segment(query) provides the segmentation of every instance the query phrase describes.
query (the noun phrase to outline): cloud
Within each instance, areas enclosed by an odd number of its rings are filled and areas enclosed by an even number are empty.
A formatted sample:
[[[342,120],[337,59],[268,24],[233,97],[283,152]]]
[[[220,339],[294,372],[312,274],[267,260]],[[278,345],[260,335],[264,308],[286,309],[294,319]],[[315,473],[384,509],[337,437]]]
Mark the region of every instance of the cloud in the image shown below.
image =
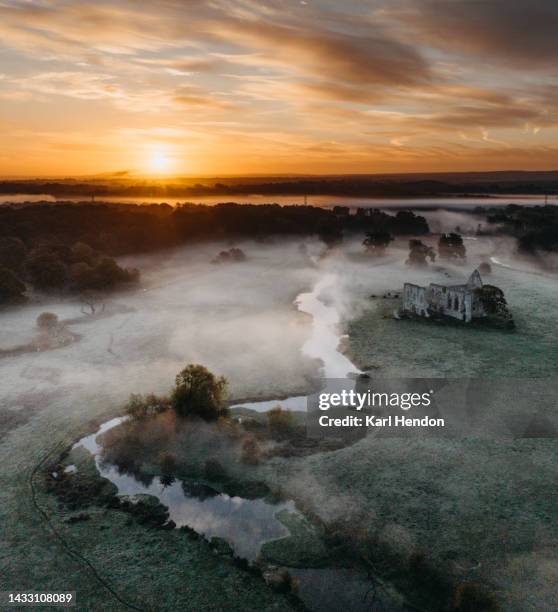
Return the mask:
[[[316,77],[328,77],[338,81],[360,84],[365,83],[387,85],[415,85],[428,82],[432,77],[429,65],[413,47],[382,35],[371,26],[367,35],[359,36],[348,33],[326,30],[307,24],[295,26],[277,22],[228,20],[212,25],[214,33],[249,48],[258,50],[261,63]]]
[[[172,98],[175,103],[181,106],[196,107],[201,107],[207,109],[227,109],[232,107],[232,104],[219,98],[215,95],[209,92],[205,92],[202,88],[190,85],[183,85],[175,90]]]
[[[474,55],[487,64],[502,63],[515,68],[526,68],[530,70],[546,70],[550,68],[554,73],[558,54],[558,3],[554,0],[485,0],[474,2],[463,0],[452,1],[442,0],[411,0],[405,10],[395,10],[394,14],[410,27],[418,32],[419,38],[423,43],[431,43],[449,53],[459,52]]]

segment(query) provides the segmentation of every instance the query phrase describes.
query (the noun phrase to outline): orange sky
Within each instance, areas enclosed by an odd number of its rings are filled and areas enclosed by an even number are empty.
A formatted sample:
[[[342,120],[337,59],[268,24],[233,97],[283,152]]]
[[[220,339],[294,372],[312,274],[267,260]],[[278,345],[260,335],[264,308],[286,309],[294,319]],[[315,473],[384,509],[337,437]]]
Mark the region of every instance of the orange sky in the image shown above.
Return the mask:
[[[354,173],[518,169],[558,169],[558,71],[558,3],[554,0],[369,0],[269,0],[166,0],[154,1],[1,0],[0,11],[0,176],[78,175],[124,171],[140,174]]]

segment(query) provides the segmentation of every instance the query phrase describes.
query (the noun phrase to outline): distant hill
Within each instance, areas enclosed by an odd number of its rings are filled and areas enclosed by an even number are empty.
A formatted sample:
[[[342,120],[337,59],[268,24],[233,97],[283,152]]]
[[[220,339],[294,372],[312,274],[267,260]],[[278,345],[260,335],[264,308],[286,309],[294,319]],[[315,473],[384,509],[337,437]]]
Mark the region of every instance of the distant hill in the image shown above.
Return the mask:
[[[59,198],[80,196],[147,197],[164,197],[231,196],[255,194],[268,195],[330,195],[362,197],[385,197],[426,196],[500,194],[551,195],[558,194],[558,171],[509,171],[493,172],[443,173],[390,174],[307,176],[207,177],[178,177],[164,180],[130,177],[124,173],[120,176],[53,179],[14,179],[0,181],[0,194],[24,193],[31,194],[46,194]]]

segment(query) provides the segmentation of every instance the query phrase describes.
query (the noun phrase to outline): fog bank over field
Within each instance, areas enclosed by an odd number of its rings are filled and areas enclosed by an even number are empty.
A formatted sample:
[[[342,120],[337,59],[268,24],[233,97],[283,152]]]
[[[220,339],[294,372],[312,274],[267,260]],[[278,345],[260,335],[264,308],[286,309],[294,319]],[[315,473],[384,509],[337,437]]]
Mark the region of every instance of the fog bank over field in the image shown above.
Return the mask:
[[[227,244],[209,244],[126,260],[142,269],[142,283],[138,290],[110,296],[106,299],[104,313],[99,307],[95,316],[83,315],[79,300],[47,301],[7,311],[1,314],[0,348],[5,349],[31,341],[38,332],[35,322],[41,311],[56,313],[80,339],[65,347],[0,359],[2,404],[12,410],[24,407],[31,397],[34,406],[41,409],[50,407],[93,416],[95,411],[88,402],[114,404],[123,402],[131,392],[168,392],[176,374],[188,362],[202,363],[230,381],[230,395],[237,398],[265,396],[306,391],[310,377],[317,374],[317,364],[301,355],[300,348],[309,332],[308,319],[296,311],[292,303],[298,293],[312,286],[319,274],[310,257],[299,249],[299,242],[263,245],[251,242],[238,244],[247,254],[247,262],[212,265],[211,261]],[[317,254],[324,248],[320,243],[308,242],[307,252]]]
[[[421,270],[407,266],[408,240],[398,238],[382,257],[375,258],[365,254],[360,237],[349,239],[323,257],[324,244],[316,240],[298,240],[261,244],[251,241],[234,243],[246,253],[246,262],[213,264],[214,256],[232,244],[211,243],[120,260],[124,266],[137,266],[143,271],[140,289],[106,297],[104,311],[97,306],[96,316],[88,316],[77,299],[52,300],[6,311],[0,315],[0,350],[29,343],[37,336],[36,317],[45,310],[55,313],[77,337],[76,341],[55,350],[33,351],[0,359],[2,402],[12,410],[31,405],[39,411],[52,403],[78,414],[95,416],[91,403],[106,406],[122,404],[131,392],[168,392],[178,371],[187,363],[200,363],[229,380],[230,399],[259,399],[306,394],[319,371],[319,362],[304,355],[301,349],[312,333],[312,317],[297,311],[294,301],[298,294],[309,291],[327,276],[319,297],[324,303],[334,306],[343,322],[357,318],[372,308],[371,295],[381,296],[388,291],[400,291],[405,281],[426,284],[430,282],[462,283],[479,263],[494,257],[503,264],[537,272],[534,265],[515,258],[513,240],[502,238],[467,239],[468,261],[463,265],[450,265],[441,261]],[[554,281],[530,273],[514,281],[526,295],[531,282],[551,292]],[[455,213],[442,213],[439,218],[441,224],[456,221]],[[507,282],[496,272],[487,282]],[[387,316],[397,304],[385,301]],[[437,237],[423,239],[434,246]],[[380,350],[389,355],[389,346]]]
[[[54,464],[46,463],[51,474],[62,451],[119,413],[130,393],[168,393],[179,370],[189,363],[200,363],[228,379],[231,401],[306,395],[321,372],[319,360],[310,358],[303,347],[317,337],[313,349],[337,352],[336,341],[318,342],[324,321],[313,319],[294,303],[297,297],[312,292],[326,310],[326,322],[342,321],[337,330],[346,354],[341,361],[380,377],[498,377],[555,377],[558,363],[558,284],[531,261],[517,258],[512,238],[466,236],[467,260],[464,264],[440,262],[419,269],[407,266],[408,238],[397,238],[380,258],[366,253],[359,235],[326,252],[322,241],[308,239],[202,244],[118,261],[142,269],[141,285],[132,291],[110,295],[91,317],[76,297],[35,303],[0,313],[0,349],[27,346],[21,354],[0,354],[0,464],[5,467],[0,495],[0,522],[8,535],[0,549],[0,564],[11,582],[26,576],[30,584],[53,584],[59,579],[60,554],[29,500],[29,476],[49,453]],[[554,593],[528,577],[538,575],[542,584],[550,584],[556,556],[542,552],[557,541],[548,491],[556,479],[555,440],[498,441],[366,438],[347,448],[305,456],[277,457],[248,468],[225,444],[214,444],[216,433],[197,424],[191,438],[170,450],[202,470],[207,459],[217,459],[238,479],[259,479],[329,522],[349,518],[348,525],[365,525],[376,549],[377,541],[400,554],[404,574],[413,555],[425,555],[465,581],[473,570],[476,578],[506,595],[506,609],[521,612],[525,592],[547,610]],[[492,271],[483,280],[503,288],[516,322],[515,332],[392,319],[398,302],[386,293],[400,293],[404,282],[453,284],[463,282],[482,261],[492,261]],[[153,531],[148,540],[118,512],[91,509],[89,522],[68,527],[56,497],[41,493],[41,502],[83,548],[85,556],[122,587],[122,576],[135,576],[137,593],[160,594],[145,577],[144,556],[165,550],[164,578],[184,571],[166,543],[153,545]],[[46,310],[55,313],[73,335],[72,342],[52,350],[34,350],[37,316]],[[244,250],[246,261],[211,264],[217,253],[233,246]],[[81,567],[73,562],[63,568],[69,584],[83,584]],[[133,462],[158,462],[158,448],[149,459],[132,449]],[[420,239],[435,247],[439,236],[427,235]],[[511,551],[504,535],[513,532],[516,545]],[[203,563],[191,565],[197,575],[205,576]],[[185,539],[176,529],[164,537]],[[293,544],[307,546],[294,531]],[[441,216],[439,222],[446,225],[457,220]],[[87,476],[84,463],[76,473]],[[96,581],[92,597],[100,597]]]

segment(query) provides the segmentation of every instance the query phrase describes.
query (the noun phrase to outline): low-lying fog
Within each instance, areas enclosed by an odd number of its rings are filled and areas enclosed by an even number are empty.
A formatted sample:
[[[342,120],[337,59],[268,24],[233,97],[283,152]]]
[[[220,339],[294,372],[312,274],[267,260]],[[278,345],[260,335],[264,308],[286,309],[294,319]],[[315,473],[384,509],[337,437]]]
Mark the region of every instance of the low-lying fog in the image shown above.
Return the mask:
[[[93,316],[82,313],[83,305],[75,298],[56,301],[45,300],[0,314],[0,350],[30,343],[37,334],[36,319],[44,311],[54,312],[78,338],[75,342],[53,350],[30,351],[0,358],[0,397],[4,409],[43,412],[44,407],[57,420],[73,416],[80,422],[122,404],[132,392],[168,392],[178,371],[188,363],[200,363],[228,379],[231,399],[283,397],[306,394],[321,365],[300,351],[312,334],[312,318],[298,311],[293,303],[298,293],[310,291],[323,277],[330,277],[320,295],[325,304],[334,305],[343,319],[350,319],[371,306],[369,295],[400,289],[407,279],[418,283],[463,281],[481,261],[494,257],[503,264],[526,268],[528,264],[513,261],[513,244],[503,239],[467,239],[468,263],[463,266],[433,266],[420,271],[406,267],[407,239],[395,242],[384,257],[375,260],[364,253],[360,240],[354,239],[320,259],[325,246],[317,240],[279,241],[263,244],[251,241],[234,244],[246,252],[246,262],[211,264],[215,254],[231,245],[213,243],[123,260],[124,265],[135,265],[143,271],[140,289],[106,297],[104,311]],[[556,303],[556,281],[537,274],[517,272],[523,276],[514,283],[537,286],[552,297],[548,303]],[[455,226],[458,213],[440,215],[439,224]],[[505,268],[497,268],[508,277],[495,277],[488,282],[510,282]]]

